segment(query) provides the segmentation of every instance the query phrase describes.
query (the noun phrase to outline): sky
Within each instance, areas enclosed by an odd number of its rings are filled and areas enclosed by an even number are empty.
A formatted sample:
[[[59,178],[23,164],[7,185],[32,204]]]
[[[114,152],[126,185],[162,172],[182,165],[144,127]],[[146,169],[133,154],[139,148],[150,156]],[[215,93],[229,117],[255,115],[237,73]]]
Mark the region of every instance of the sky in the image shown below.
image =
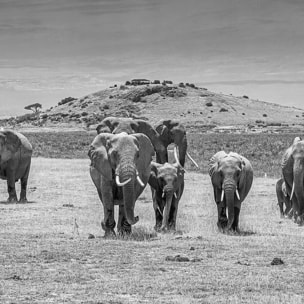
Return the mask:
[[[215,91],[239,96],[246,95],[252,98],[292,106],[304,108],[302,99],[304,92],[304,1],[299,0],[90,0],[0,0],[0,115],[15,115],[25,113],[24,106],[37,102],[41,103],[45,109],[55,105],[63,98],[70,96],[79,97],[134,78],[167,79],[177,82],[191,82]]]

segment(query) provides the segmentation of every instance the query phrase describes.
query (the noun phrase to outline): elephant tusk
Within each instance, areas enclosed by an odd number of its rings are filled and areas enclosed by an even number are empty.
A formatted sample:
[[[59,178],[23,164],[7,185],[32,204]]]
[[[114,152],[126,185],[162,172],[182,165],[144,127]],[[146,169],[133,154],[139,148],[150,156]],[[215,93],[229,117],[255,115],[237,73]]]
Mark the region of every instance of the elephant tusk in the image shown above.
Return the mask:
[[[166,197],[165,196],[165,192],[162,193],[162,198]]]
[[[120,176],[116,175],[116,179],[115,179],[117,186],[123,186],[130,182],[131,180],[131,178],[130,178],[125,181],[121,183],[119,179],[119,177]]]
[[[145,185],[142,181],[139,176],[137,176],[137,180],[141,187],[145,187]]]
[[[186,154],[188,157],[193,163],[198,169],[200,167],[198,165],[190,155],[187,151]]]
[[[177,195],[174,191],[174,196],[177,200]]]
[[[236,195],[238,200],[240,200],[240,196],[237,188],[236,191]]]
[[[221,198],[221,202],[222,202],[224,198],[224,193],[225,195],[224,190],[225,189],[222,189]]]
[[[290,197],[290,201],[292,199],[294,192],[295,184],[293,181],[292,189]]]
[[[161,211],[159,206],[157,206],[157,208],[160,214],[163,216],[163,213]]]
[[[180,167],[182,167],[179,161],[177,153],[177,146],[174,146],[174,156],[177,163]]]

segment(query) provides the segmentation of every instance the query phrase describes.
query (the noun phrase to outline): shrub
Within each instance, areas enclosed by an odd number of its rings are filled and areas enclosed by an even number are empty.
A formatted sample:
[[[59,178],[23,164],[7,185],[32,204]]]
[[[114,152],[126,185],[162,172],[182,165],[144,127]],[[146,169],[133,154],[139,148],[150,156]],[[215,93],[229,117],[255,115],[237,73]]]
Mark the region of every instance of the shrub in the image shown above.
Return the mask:
[[[243,95],[243,98],[248,99],[250,98],[246,95]]]
[[[185,88],[185,86],[183,82],[181,82],[181,84],[180,82],[178,86],[184,88]]]
[[[267,114],[263,114],[263,117],[267,117]]]
[[[151,83],[154,84],[160,84],[160,80],[155,80]]]
[[[109,104],[108,106],[107,104],[103,106],[103,108],[104,110],[109,109]]]
[[[245,113],[242,113],[242,115],[245,115]]]
[[[209,107],[213,106],[212,102],[208,102],[207,101],[206,106]]]
[[[126,81],[125,84],[127,86],[131,85],[131,82],[130,81]]]
[[[86,112],[82,112],[81,115],[83,116],[87,116],[89,114]]]
[[[76,99],[78,98],[68,97],[63,99],[57,104],[59,105],[63,105],[72,101],[78,100]]]
[[[218,111],[221,112],[228,112],[228,109],[224,108],[222,108]]]

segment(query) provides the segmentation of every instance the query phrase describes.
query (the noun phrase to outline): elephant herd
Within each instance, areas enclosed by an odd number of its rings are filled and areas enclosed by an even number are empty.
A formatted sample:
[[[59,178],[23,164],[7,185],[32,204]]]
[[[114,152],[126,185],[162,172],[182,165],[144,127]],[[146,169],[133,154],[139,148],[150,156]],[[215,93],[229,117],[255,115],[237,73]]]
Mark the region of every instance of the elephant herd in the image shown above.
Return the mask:
[[[90,159],[90,176],[96,188],[104,209],[104,218],[101,224],[106,236],[115,235],[114,205],[119,205],[117,229],[118,234],[131,234],[131,226],[138,222],[139,218],[134,214],[135,202],[148,184],[151,188],[153,205],[155,216],[155,223],[154,230],[159,231],[174,231],[176,227],[176,221],[179,202],[184,190],[185,161],[187,156],[198,168],[196,163],[187,151],[187,142],[186,131],[183,125],[175,120],[162,120],[154,127],[146,121],[137,119],[127,118],[107,117],[96,127],[97,135],[89,147],[88,155]],[[218,212],[218,228],[222,231],[232,230],[239,231],[239,216],[242,203],[250,191],[253,180],[253,169],[248,159],[234,152],[227,153],[222,150],[213,155],[209,162],[209,173],[213,189]],[[304,220],[304,140],[296,137],[291,147],[286,150],[282,162],[282,178],[278,180],[276,187],[277,197],[281,216],[287,215],[294,218],[297,223],[303,224]],[[16,131],[0,129],[0,178],[7,181],[9,202],[18,202],[14,182],[21,181],[20,202],[27,202],[26,191],[31,162],[32,147],[26,137]],[[174,144],[174,163],[169,163],[168,156],[168,148],[169,144]],[[156,161],[152,160],[156,155]]]

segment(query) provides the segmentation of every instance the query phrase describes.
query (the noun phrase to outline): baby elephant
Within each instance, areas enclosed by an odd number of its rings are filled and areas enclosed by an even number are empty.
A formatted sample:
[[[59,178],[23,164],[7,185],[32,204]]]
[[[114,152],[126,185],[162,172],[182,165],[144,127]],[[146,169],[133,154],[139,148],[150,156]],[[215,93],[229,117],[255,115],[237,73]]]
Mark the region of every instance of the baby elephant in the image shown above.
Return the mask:
[[[153,202],[153,207],[155,211],[156,224],[154,228],[157,231],[176,230],[176,219],[179,201],[182,195],[184,188],[184,169],[179,165],[175,163],[173,164],[166,163],[162,164],[151,162],[151,172],[148,184],[151,186]]]
[[[225,151],[219,151],[210,159],[209,166],[209,171],[214,191],[214,196],[218,211],[218,228],[223,229],[239,231],[238,225],[239,223],[239,216],[241,205],[249,192],[253,179],[253,170],[249,161],[244,157],[231,151],[228,155]],[[228,211],[228,219],[226,213],[226,207]]]
[[[280,211],[281,218],[285,217],[286,216],[292,216],[292,207],[290,198],[286,190],[286,186],[284,181],[282,177],[281,179],[278,180],[276,184],[276,191],[278,203]],[[284,208],[284,203],[285,205],[285,211]]]

